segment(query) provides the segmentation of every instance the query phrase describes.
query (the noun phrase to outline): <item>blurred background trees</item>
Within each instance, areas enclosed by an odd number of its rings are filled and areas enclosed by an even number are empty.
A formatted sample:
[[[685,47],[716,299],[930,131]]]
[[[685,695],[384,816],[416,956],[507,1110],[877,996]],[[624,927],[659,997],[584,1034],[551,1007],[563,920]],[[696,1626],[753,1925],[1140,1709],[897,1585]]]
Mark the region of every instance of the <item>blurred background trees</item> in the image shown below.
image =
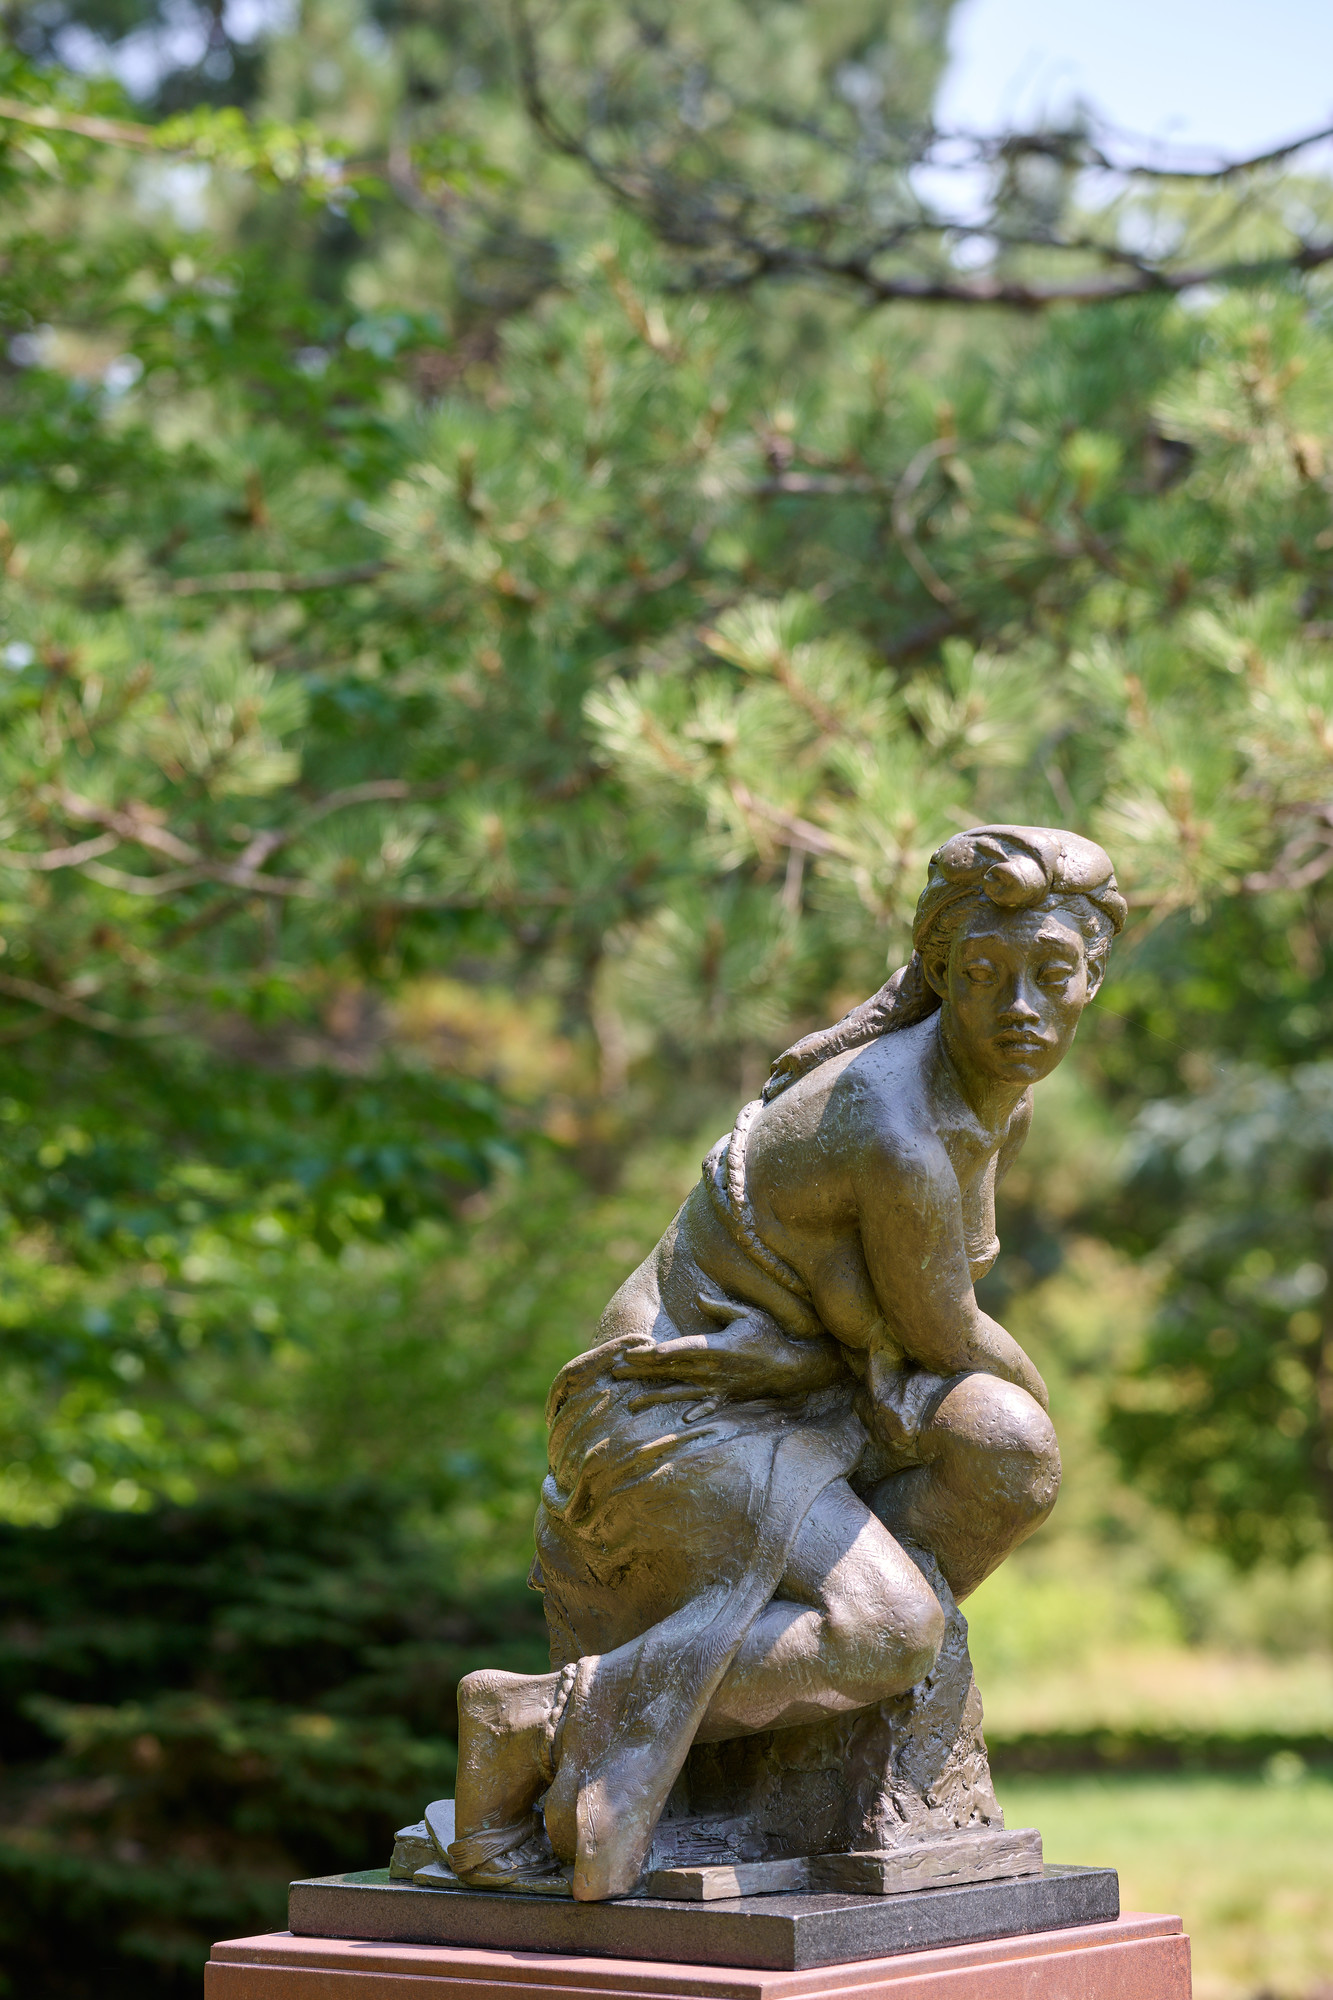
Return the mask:
[[[278,1921],[286,1872],[359,1862],[450,1773],[451,1684],[480,1649],[541,1650],[535,1599],[523,1597],[547,1383],[658,1233],[774,1052],[872,990],[901,958],[926,857],[957,826],[992,818],[1076,825],[1111,848],[1135,913],[1105,993],[1014,1177],[990,1299],[1047,1371],[1072,1473],[1057,1522],[970,1607],[998,1737],[1064,1756],[1027,1696],[1044,1674],[1093,1680],[1087,1637],[1154,1665],[1159,1754],[1205,1728],[1196,1693],[1161,1694],[1181,1646],[1280,1651],[1326,1676],[1333,1476],[1333,1322],[1329,1316],[1333,867],[1333,335],[1324,270],[1333,198],[1300,152],[1194,179],[1125,156],[1087,120],[986,145],[933,130],[948,6],[490,9],[312,0],[301,10],[11,3],[0,76],[0,760],[0,1489],[7,1714],[0,1923],[15,1991],[193,1991],[201,1936]],[[1266,1755],[1329,1732],[1328,1703],[1258,1677],[1216,1724]],[[1095,1762],[1096,1728],[1147,1724],[1049,1684],[1048,1712]],[[54,1965],[26,1913],[60,1903],[83,1928]]]

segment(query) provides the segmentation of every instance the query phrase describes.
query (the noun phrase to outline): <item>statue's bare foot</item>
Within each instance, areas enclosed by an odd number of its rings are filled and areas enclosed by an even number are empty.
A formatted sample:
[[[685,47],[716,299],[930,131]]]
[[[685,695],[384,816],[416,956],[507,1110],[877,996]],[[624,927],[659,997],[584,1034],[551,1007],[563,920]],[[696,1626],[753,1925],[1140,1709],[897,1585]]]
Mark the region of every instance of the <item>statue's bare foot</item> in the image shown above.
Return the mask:
[[[549,1783],[552,1718],[560,1677],[557,1673],[529,1677],[490,1669],[470,1674],[459,1684],[459,1765],[456,1793],[456,1838],[448,1850],[450,1866],[459,1877],[475,1887],[517,1887],[519,1878],[549,1876],[559,1868],[533,1804]]]

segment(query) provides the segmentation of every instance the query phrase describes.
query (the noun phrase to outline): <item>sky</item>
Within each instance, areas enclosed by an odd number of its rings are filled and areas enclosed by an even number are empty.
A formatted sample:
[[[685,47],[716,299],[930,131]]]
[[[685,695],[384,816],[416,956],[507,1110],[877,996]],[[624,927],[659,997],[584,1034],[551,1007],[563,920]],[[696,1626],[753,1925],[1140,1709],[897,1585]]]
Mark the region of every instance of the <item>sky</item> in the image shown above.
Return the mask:
[[[961,0],[952,25],[954,59],[936,115],[942,129],[991,129],[1028,123],[1081,97],[1089,101],[1114,125],[1129,132],[1236,156],[1333,122],[1333,0]]]

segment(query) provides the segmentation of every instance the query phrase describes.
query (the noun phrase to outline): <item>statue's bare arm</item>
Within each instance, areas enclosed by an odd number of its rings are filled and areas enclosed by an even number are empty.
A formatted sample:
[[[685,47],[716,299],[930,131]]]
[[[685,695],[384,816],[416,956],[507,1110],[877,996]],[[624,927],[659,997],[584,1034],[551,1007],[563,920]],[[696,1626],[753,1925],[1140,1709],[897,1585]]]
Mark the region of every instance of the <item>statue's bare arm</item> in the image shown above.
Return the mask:
[[[961,1199],[955,1174],[943,1145],[933,1136],[910,1141],[882,1140],[867,1149],[857,1175],[862,1246],[881,1317],[882,1332],[870,1342],[872,1394],[877,1360],[895,1363],[899,1354],[942,1377],[977,1369],[1020,1385],[1046,1409],[1049,1400],[1041,1376],[1012,1336],[978,1306],[967,1260]]]

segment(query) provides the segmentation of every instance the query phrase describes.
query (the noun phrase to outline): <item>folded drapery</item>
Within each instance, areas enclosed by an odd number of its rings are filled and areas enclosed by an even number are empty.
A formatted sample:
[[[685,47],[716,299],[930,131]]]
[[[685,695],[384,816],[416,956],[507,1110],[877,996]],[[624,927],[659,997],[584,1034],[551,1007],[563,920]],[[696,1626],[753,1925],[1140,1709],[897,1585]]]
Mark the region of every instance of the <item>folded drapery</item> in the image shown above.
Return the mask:
[[[716,1690],[759,1613],[776,1593],[801,1524],[820,1491],[853,1468],[867,1440],[852,1407],[853,1384],[820,1392],[794,1407],[767,1402],[728,1403],[692,1424],[670,1403],[633,1410],[641,1385],[613,1380],[611,1368],[638,1340],[624,1335],[569,1363],[553,1387],[550,1408],[550,1468],[537,1518],[538,1561],[533,1576],[545,1591],[554,1665],[578,1662],[562,1728],[558,1773],[544,1803],[547,1831],[557,1855],[574,1865],[573,1894],[590,1900],[630,1892],[639,1878],[661,1811]]]

